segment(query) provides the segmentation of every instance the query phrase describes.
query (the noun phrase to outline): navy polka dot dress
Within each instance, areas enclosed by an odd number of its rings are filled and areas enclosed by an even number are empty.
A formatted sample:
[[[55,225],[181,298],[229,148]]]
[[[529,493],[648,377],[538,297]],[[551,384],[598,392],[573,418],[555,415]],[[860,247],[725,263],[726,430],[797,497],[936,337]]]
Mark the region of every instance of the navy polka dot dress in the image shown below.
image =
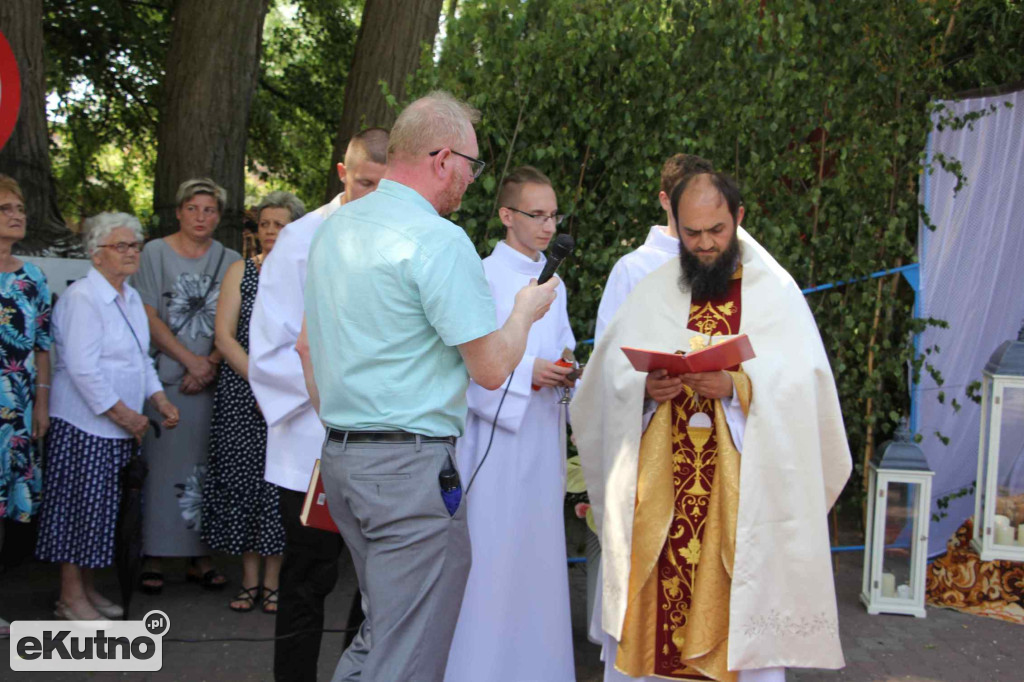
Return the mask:
[[[88,568],[101,568],[113,563],[116,526],[121,494],[121,470],[137,448],[136,440],[104,438],[87,433],[59,418],[54,417],[47,435],[46,459],[47,465],[36,555],[42,561],[65,562]]]
[[[281,554],[284,549],[285,536],[279,510],[277,487],[264,479],[267,438],[267,426],[248,383],[225,362],[221,366],[215,394],[208,465],[203,491],[201,538],[212,548],[232,554],[255,552],[264,556]],[[249,348],[249,323],[257,291],[259,270],[251,258],[246,261],[241,286],[241,303],[236,338],[247,353]]]

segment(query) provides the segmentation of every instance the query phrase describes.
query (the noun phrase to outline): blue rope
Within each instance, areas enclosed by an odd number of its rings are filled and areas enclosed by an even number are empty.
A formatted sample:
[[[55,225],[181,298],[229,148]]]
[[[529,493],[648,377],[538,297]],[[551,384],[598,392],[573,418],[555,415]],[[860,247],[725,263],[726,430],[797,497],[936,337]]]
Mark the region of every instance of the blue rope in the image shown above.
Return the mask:
[[[804,289],[802,289],[802,293],[806,295],[854,283],[882,277],[893,274],[902,273],[906,277],[916,293],[919,288],[919,279],[917,278],[918,262],[904,266],[875,272],[869,275],[847,280],[841,280],[834,282]],[[595,341],[594,337],[581,342],[581,344],[593,344]]]
[[[919,268],[919,264],[915,263],[908,265],[876,272],[869,275],[847,280],[842,280],[801,290],[805,295],[834,288],[848,284],[859,282],[882,277],[892,274],[901,273],[908,273]],[[916,293],[917,287],[914,287]]]

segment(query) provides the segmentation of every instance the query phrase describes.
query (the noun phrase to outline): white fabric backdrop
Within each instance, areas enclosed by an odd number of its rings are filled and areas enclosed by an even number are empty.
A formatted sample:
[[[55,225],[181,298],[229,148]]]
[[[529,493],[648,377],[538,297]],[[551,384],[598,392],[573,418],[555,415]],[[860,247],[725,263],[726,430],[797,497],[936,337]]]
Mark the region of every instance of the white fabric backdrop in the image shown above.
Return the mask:
[[[1006,339],[1015,338],[1024,318],[1024,90],[1007,95],[944,103],[959,115],[998,105],[998,110],[973,123],[973,129],[933,131],[929,139],[929,157],[940,153],[960,161],[968,183],[954,195],[955,177],[942,169],[922,179],[921,200],[937,229],[933,232],[922,226],[919,233],[922,315],[947,320],[949,329],[929,328],[920,339],[921,351],[937,344],[941,350],[927,359],[941,371],[945,383],[939,388],[926,373],[917,388],[917,431],[923,435],[922,447],[935,473],[932,510],[936,511],[934,500],[971,483],[976,477],[980,407],[966,397],[965,388],[972,381],[981,379],[981,371],[992,352]],[[973,495],[951,502],[947,518],[932,524],[929,536],[929,554],[941,553],[955,529],[974,511]],[[953,397],[964,407],[956,414],[950,404]],[[945,446],[934,432],[939,431],[951,441]],[[938,403],[938,391],[945,391],[945,404]]]

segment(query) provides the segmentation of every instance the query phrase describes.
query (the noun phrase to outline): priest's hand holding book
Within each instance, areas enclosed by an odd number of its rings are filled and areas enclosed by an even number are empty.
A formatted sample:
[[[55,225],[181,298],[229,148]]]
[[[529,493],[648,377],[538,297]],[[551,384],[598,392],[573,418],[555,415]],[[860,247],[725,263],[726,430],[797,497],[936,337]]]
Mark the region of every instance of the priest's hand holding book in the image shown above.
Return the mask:
[[[733,381],[725,368],[738,368],[741,363],[754,358],[755,354],[746,335],[742,334],[717,344],[690,343],[692,347],[699,348],[690,353],[669,353],[626,347],[621,348],[637,371],[647,372],[645,387],[646,397],[660,403],[675,398],[686,385],[705,398],[722,399],[733,395]]]
[[[684,385],[688,386],[704,397],[718,399],[733,396],[733,385],[731,377],[724,371],[718,371],[670,376],[666,369],[659,369],[648,373],[645,392],[647,397],[659,403],[674,399],[682,390]]]

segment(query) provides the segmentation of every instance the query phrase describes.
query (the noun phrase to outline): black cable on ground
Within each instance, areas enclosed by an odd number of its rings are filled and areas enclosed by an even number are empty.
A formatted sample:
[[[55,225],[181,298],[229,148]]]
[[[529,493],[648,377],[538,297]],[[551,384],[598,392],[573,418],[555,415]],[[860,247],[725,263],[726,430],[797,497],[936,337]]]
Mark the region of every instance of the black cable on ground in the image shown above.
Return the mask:
[[[165,637],[162,639],[163,643],[181,643],[190,644],[213,643],[236,642],[269,642],[291,638],[299,635],[319,633],[320,634],[342,634],[356,631],[360,628],[348,628],[344,629],[312,629],[296,631],[285,635],[269,637],[226,637],[197,639],[181,638],[173,638]]]

